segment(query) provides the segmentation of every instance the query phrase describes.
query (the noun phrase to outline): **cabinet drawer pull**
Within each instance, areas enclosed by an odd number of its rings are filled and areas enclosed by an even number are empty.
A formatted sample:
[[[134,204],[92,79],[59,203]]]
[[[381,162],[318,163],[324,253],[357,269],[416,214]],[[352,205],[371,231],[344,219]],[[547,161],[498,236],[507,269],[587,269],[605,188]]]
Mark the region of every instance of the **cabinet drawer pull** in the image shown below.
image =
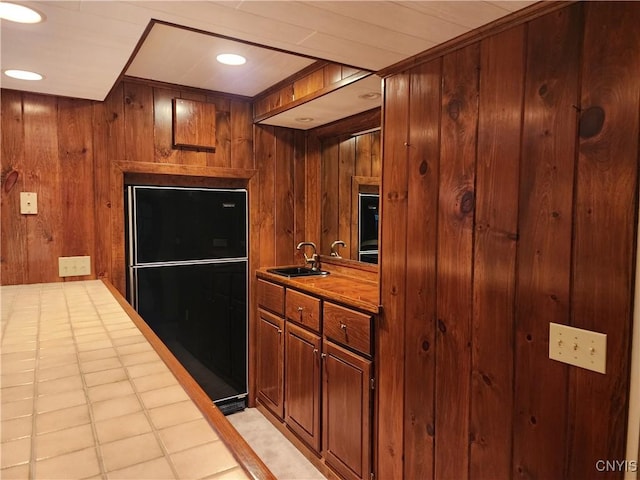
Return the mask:
[[[322,357],[323,359],[327,357],[327,354],[326,353],[322,353],[321,355],[321,359]]]
[[[304,310],[303,307],[299,306],[297,309],[298,312],[302,312]]]
[[[347,329],[347,325],[343,323],[340,323],[340,327],[342,330],[346,330]]]

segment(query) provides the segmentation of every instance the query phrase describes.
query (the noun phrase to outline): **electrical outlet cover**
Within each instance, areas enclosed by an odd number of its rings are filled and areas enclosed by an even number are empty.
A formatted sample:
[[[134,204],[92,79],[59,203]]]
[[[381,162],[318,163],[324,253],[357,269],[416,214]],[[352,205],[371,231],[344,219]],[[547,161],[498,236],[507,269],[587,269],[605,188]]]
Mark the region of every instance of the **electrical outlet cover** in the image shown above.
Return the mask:
[[[603,374],[606,373],[606,349],[607,335],[600,333],[560,324],[550,323],[549,338],[549,358],[554,360],[598,372]]]

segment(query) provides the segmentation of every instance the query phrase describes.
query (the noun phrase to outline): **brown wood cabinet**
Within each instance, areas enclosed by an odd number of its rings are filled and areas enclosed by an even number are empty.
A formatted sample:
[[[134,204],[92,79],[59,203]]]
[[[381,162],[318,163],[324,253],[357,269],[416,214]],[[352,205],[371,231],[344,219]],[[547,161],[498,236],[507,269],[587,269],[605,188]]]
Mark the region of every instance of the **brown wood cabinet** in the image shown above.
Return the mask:
[[[287,282],[280,286],[276,280],[258,278],[258,289],[257,382],[258,400],[278,417],[281,428],[302,449],[307,448],[307,458],[318,458],[316,465],[327,474],[350,480],[370,480],[373,469],[372,454],[373,410],[373,315],[344,304],[334,296],[298,289]],[[284,352],[284,366],[279,360]],[[281,396],[284,382],[284,403]],[[266,311],[267,307],[278,315]]]
[[[320,359],[321,339],[319,335],[300,327],[287,320],[286,325],[285,394],[285,420],[287,425],[306,443],[317,452],[320,452]]]
[[[256,347],[257,351],[256,387],[257,393],[257,398],[279,418],[283,420],[284,410],[284,389],[284,319],[259,308],[258,312],[257,339]]]
[[[372,392],[371,385],[372,362],[367,359],[329,341],[325,340],[323,344],[323,456],[326,463],[347,480],[361,480],[370,478],[371,468],[371,432]]]

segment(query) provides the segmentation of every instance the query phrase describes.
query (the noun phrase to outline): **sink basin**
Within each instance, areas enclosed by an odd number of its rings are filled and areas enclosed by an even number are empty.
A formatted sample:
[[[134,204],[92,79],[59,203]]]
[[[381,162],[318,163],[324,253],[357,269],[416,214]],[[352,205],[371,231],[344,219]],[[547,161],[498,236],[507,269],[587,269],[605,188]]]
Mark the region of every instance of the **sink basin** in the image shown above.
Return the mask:
[[[288,277],[313,276],[325,276],[329,274],[329,271],[317,270],[313,270],[307,267],[294,267],[287,267],[267,269],[268,272]]]

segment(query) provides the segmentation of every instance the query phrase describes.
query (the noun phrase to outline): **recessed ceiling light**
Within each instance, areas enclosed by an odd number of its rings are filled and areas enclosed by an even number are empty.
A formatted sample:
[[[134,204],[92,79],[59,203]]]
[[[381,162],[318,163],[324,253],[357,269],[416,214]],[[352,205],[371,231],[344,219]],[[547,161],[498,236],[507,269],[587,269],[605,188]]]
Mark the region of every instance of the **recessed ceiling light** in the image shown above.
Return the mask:
[[[381,94],[377,92],[371,92],[363,94],[362,94],[358,96],[358,98],[366,100],[372,100],[377,99],[381,97]]]
[[[305,123],[311,122],[315,119],[312,117],[299,117],[295,118],[295,120],[296,122]]]
[[[228,53],[220,54],[216,56],[217,61],[223,64],[228,65],[232,65],[236,66],[238,65],[242,65],[246,62],[246,58],[240,55]]]
[[[12,78],[23,80],[30,80],[34,81],[37,80],[41,80],[44,78],[43,75],[33,72],[29,71],[12,69],[7,69],[9,70],[4,70],[4,74]]]
[[[0,18],[11,21],[21,23],[28,23],[30,24],[42,22],[43,16],[33,9],[17,4],[6,2],[0,2]]]

